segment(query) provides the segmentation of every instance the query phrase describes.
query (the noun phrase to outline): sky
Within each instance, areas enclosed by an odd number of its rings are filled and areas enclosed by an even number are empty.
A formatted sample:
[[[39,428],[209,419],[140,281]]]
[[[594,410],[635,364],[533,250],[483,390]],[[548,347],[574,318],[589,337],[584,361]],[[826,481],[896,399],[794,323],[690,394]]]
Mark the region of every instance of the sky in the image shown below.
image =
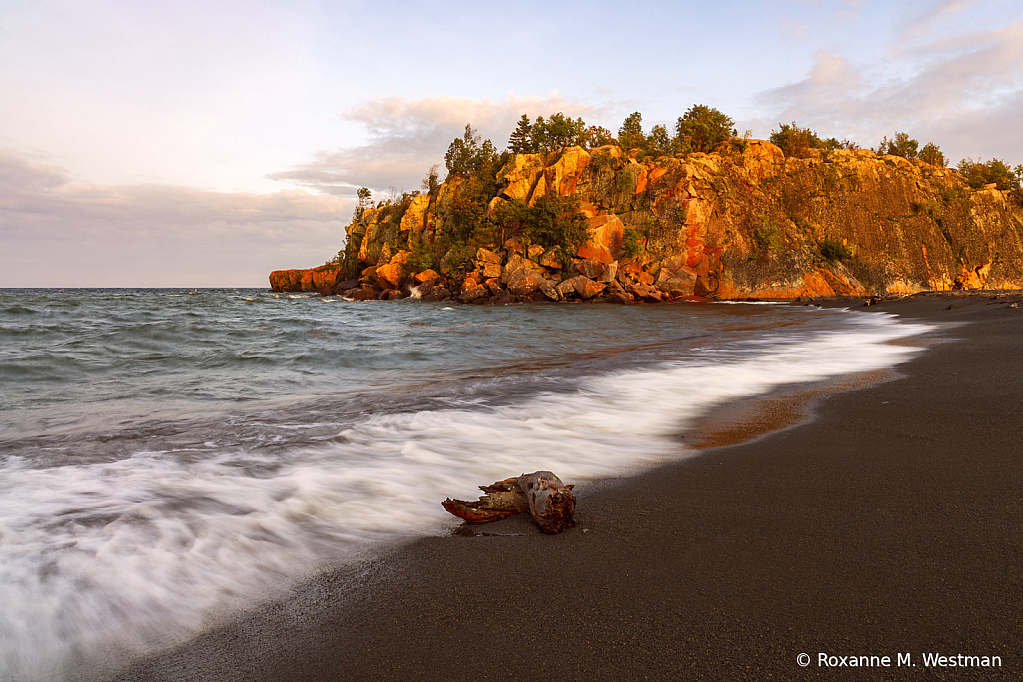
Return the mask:
[[[1023,7],[1019,0],[756,0],[704,2],[522,0],[514,4],[460,1],[179,0],[163,3],[123,0],[5,0],[0,6],[0,287],[266,287],[270,270],[320,266],[342,248],[359,186],[369,187],[376,198],[415,189],[443,154],[468,123],[503,149],[519,115],[547,116],[558,111],[616,131],[629,113],[640,111],[646,128],[661,123],[669,127],[695,103],[717,107],[760,140],[788,121],[869,148],[898,131],[938,145],[953,165],[964,157],[1023,163]]]

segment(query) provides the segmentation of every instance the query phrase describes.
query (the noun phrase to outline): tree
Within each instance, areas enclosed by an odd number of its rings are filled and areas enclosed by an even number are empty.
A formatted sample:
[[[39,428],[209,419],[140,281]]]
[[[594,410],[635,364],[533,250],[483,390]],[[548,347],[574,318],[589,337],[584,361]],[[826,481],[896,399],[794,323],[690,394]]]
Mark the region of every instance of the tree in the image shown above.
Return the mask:
[[[642,124],[642,116],[640,112],[633,112],[624,121],[618,132],[618,144],[622,149],[627,151],[635,148],[639,148],[645,151],[646,147],[646,137],[643,131]]]
[[[470,124],[466,124],[465,130],[462,138],[455,138],[449,147],[445,157],[445,165],[450,175],[455,175],[468,178],[475,173],[479,172],[486,166],[492,164],[497,155],[496,150],[489,139],[482,142],[480,137]]]
[[[508,146],[509,150],[514,153],[533,153],[536,151],[532,136],[532,126],[528,117],[526,114],[522,114],[519,120],[516,128],[510,136]]]
[[[676,135],[679,145],[683,149],[689,149],[696,152],[710,152],[721,142],[736,136],[737,132],[734,127],[734,121],[718,110],[704,105],[694,105],[676,122]]]
[[[586,146],[591,147],[598,147],[614,143],[614,139],[610,130],[599,126],[589,126],[585,134],[585,138]]]
[[[1002,160],[992,159],[987,162],[976,161],[966,158],[959,162],[957,169],[966,179],[971,188],[979,189],[989,184],[995,184],[995,188],[1001,190],[1020,190],[1023,177],[1023,166],[1019,166],[1014,170]]]
[[[654,126],[651,131],[646,140],[647,149],[656,156],[673,155],[678,152],[678,144],[676,139],[669,135],[667,128],[663,125],[659,124]]]
[[[548,153],[566,148],[566,147],[585,144],[587,131],[585,122],[580,118],[573,120],[560,112],[553,114],[546,122],[542,117],[538,117],[530,132],[534,151],[542,153]]]
[[[421,187],[428,195],[433,196],[438,193],[440,186],[438,171],[439,164],[434,164],[430,169],[427,177],[422,180]]]
[[[939,147],[933,143],[927,143],[919,153],[919,158],[926,163],[941,167],[946,167],[946,160],[944,154],[941,152]]]
[[[909,159],[917,158],[919,143],[916,139],[911,139],[907,133],[903,132],[897,132],[894,139],[888,145],[887,153]]]
[[[791,125],[779,123],[779,130],[771,133],[769,141],[779,147],[786,156],[801,158],[809,156],[812,149],[821,148],[825,145],[815,132],[808,128],[802,129],[793,121]]]
[[[372,195],[370,189],[363,187],[357,191],[358,204],[355,211],[355,220],[360,220],[365,210],[372,205]]]

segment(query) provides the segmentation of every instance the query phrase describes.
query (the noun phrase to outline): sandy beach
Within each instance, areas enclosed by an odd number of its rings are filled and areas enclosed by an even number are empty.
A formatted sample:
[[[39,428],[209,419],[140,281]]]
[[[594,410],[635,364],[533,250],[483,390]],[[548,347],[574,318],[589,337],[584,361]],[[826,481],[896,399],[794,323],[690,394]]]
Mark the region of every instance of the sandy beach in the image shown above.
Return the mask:
[[[1023,675],[1023,491],[1023,308],[1009,308],[1019,295],[961,297],[932,293],[856,309],[943,324],[925,339],[927,349],[886,380],[854,391],[822,393],[811,401],[779,400],[813,414],[813,419],[752,441],[707,449],[702,455],[631,478],[580,488],[577,529],[545,537],[524,516],[416,542],[357,567],[323,575],[293,596],[121,672],[116,680],[476,680],[593,679],[605,680],[1020,679]],[[1000,657],[1000,667],[926,666],[928,654],[975,657]],[[848,668],[849,657],[875,657],[873,667]],[[752,412],[739,405],[726,420],[734,426]],[[741,428],[704,424],[703,429],[739,434]],[[682,442],[706,440],[708,433],[685,433]],[[838,667],[821,666],[822,652]]]

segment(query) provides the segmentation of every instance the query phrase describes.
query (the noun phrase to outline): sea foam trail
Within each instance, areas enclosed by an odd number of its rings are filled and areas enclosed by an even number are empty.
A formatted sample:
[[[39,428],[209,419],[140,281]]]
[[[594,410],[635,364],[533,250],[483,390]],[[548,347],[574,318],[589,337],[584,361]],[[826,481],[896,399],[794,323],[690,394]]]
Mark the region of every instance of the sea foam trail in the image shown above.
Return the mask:
[[[716,355],[712,349],[692,359],[589,377],[570,391],[543,393],[510,405],[376,414],[342,432],[329,444],[270,455],[237,450],[191,458],[178,453],[143,452],[112,462],[40,468],[10,457],[0,475],[0,680],[60,679],[90,668],[97,660],[167,646],[193,635],[212,616],[265,597],[317,565],[396,537],[433,532],[456,523],[438,504],[447,496],[474,499],[479,484],[536,469],[550,469],[571,482],[630,471],[689,455],[676,438],[690,420],[722,400],[763,393],[779,385],[892,366],[910,357],[917,349],[886,342],[927,331],[924,325],[901,324],[879,315],[854,315],[849,328],[800,339],[760,337],[745,353]]]

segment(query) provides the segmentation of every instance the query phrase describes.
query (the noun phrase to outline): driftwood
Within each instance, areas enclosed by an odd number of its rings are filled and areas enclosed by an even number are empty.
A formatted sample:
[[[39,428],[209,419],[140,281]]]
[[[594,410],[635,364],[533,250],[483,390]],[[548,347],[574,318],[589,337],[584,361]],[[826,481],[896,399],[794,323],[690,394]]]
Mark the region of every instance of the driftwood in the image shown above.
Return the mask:
[[[486,494],[475,502],[447,499],[441,504],[447,511],[465,520],[478,523],[496,520],[517,514],[529,512],[543,531],[549,533],[558,533],[574,525],[574,511],[576,502],[571,485],[566,485],[550,471],[539,471],[498,481],[491,485],[478,487]]]

